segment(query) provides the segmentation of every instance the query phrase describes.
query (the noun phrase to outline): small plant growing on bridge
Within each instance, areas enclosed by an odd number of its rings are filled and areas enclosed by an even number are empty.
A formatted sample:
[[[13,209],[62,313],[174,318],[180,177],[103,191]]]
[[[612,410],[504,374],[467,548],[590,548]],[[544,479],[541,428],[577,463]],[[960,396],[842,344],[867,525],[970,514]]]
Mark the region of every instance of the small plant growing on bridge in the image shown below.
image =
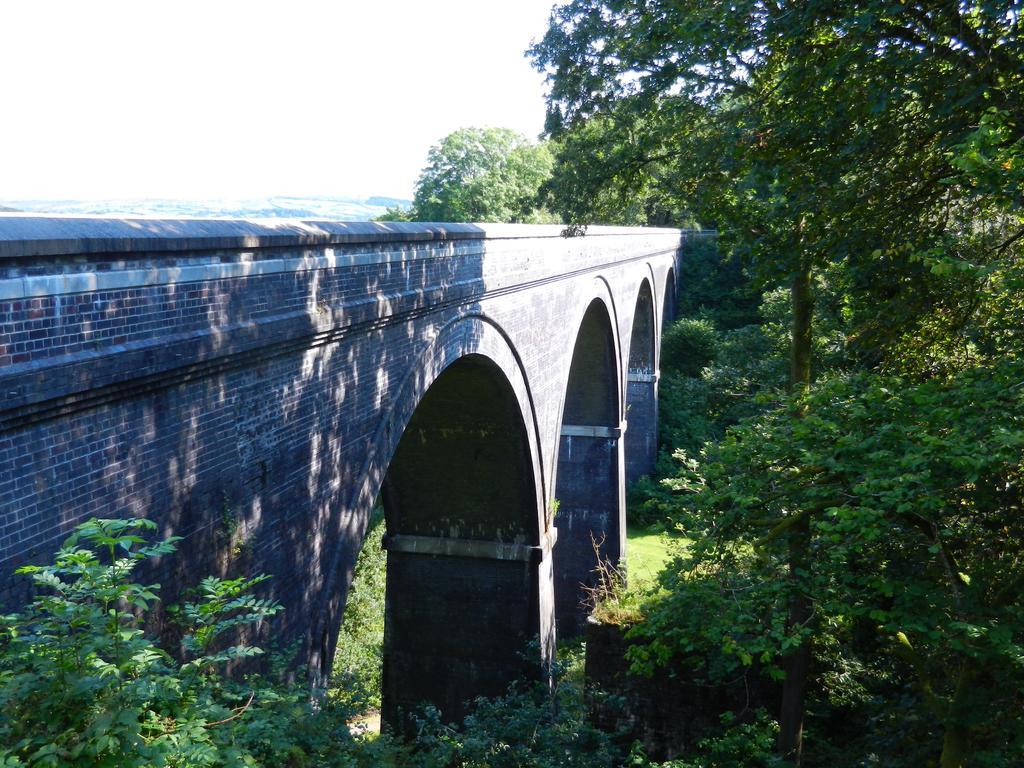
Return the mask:
[[[592,585],[583,585],[586,604],[590,607],[592,616],[597,620],[607,624],[630,625],[642,619],[641,606],[643,596],[642,592],[629,589],[626,572],[623,568],[614,564],[602,552],[606,537],[603,535],[597,540],[591,532],[591,541],[596,563],[593,573],[596,579]]]

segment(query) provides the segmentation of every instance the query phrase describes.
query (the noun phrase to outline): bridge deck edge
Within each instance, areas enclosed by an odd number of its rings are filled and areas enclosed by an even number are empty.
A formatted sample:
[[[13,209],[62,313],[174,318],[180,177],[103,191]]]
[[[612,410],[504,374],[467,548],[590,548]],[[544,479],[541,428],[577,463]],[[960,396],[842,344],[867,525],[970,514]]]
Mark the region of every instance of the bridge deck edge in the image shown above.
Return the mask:
[[[570,232],[561,225],[420,222],[347,222],[307,219],[189,219],[63,216],[43,214],[0,213],[0,259],[28,258],[73,255],[200,251],[381,243],[468,240],[485,240],[566,237]],[[661,234],[679,237],[685,230],[661,228],[591,226],[585,229],[585,236],[629,236]]]

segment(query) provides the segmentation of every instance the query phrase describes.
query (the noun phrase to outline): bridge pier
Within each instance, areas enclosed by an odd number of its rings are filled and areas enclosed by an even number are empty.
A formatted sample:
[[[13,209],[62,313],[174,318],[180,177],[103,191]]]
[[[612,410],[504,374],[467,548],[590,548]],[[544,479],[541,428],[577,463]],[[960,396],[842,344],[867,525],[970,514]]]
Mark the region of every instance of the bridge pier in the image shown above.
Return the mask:
[[[653,474],[657,457],[658,440],[657,419],[657,396],[658,376],[649,370],[639,371],[631,370],[627,377],[627,419],[629,427],[625,436],[625,468],[627,485],[636,482],[640,477]]]
[[[500,696],[514,679],[540,675],[540,657],[532,662],[527,656],[528,644],[539,634],[538,588],[545,551],[544,547],[466,540],[399,535],[385,537],[387,572],[384,661],[382,684],[382,720],[400,732],[410,726],[407,717],[427,701],[439,709],[447,722],[458,722],[466,715],[466,701],[476,696]]]
[[[550,584],[547,580],[549,537],[540,529],[541,513],[529,441],[519,404],[504,372],[492,361],[480,355],[466,355],[444,370],[425,392],[400,439],[381,489],[386,525],[387,568],[382,693],[382,721],[400,734],[409,731],[410,717],[426,702],[438,708],[445,722],[460,722],[467,712],[466,704],[477,696],[500,696],[515,679],[540,673],[548,647],[531,652],[530,643],[544,634],[544,612],[551,609]]]
[[[625,551],[625,519],[623,435],[626,425],[622,418],[620,378],[614,332],[607,306],[596,298],[590,304],[582,319],[573,349],[558,441],[555,496],[558,506],[555,523],[559,530],[558,543],[553,557],[556,625],[559,638],[573,637],[582,633],[591,606],[587,605],[588,589],[597,583],[598,558],[617,567]]]
[[[560,638],[582,635],[589,610],[586,589],[595,585],[598,557],[617,567],[625,551],[625,527],[622,523],[623,493],[620,483],[622,460],[622,428],[563,425],[560,441],[558,470],[559,504],[555,522],[559,532],[559,542],[555,554],[555,599],[557,630]]]

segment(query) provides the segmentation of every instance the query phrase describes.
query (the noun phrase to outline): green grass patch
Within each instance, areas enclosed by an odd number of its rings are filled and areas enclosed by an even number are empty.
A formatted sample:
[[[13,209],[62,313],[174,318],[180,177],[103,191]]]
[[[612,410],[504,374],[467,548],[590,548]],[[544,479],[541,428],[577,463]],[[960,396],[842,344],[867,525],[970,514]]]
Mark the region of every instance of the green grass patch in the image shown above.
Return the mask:
[[[689,543],[688,539],[677,534],[661,531],[655,532],[648,529],[631,527],[627,530],[626,569],[631,583],[647,583],[653,581],[669,560]]]
[[[595,591],[593,615],[597,620],[607,624],[630,625],[642,620],[644,616],[644,605],[659,588],[655,579],[666,564],[688,544],[689,540],[676,534],[636,527],[627,530],[626,569],[620,570],[609,565],[600,570],[598,587]]]

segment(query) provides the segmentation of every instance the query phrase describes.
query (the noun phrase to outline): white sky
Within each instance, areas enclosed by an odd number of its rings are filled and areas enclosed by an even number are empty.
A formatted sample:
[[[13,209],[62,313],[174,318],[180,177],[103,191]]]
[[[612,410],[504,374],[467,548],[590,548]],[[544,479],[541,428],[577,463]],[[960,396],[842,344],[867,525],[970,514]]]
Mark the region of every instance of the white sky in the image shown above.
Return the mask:
[[[363,4],[341,0],[202,0],[0,0],[0,200],[129,197],[215,198],[273,195],[410,196],[431,144],[462,126],[507,126],[534,137],[543,129],[543,80],[523,55],[525,48],[544,33],[552,0],[378,0]]]

